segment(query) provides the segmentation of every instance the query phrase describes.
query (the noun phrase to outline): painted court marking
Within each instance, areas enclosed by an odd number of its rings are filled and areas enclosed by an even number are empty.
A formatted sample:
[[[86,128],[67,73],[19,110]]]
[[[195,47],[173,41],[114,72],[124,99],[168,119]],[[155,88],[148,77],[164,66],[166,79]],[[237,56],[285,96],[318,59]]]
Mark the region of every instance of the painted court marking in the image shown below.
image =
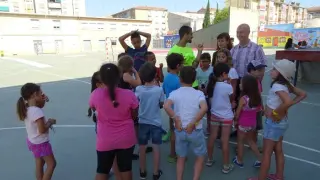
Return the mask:
[[[13,61],[24,64],[35,67],[40,68],[48,68],[52,67],[51,65],[39,63],[34,61],[27,60],[19,58],[3,57],[1,59],[12,61]]]
[[[291,159],[302,162],[315,166],[320,168],[320,164],[315,162],[310,161],[303,159],[288,155],[285,154],[284,156],[290,159]],[[94,128],[94,125],[54,125],[55,128]],[[25,127],[9,127],[7,128],[0,128],[0,131],[11,130],[18,130],[25,129]],[[231,141],[228,142],[231,144],[237,145],[236,144],[238,143]],[[247,145],[244,146],[248,147]]]

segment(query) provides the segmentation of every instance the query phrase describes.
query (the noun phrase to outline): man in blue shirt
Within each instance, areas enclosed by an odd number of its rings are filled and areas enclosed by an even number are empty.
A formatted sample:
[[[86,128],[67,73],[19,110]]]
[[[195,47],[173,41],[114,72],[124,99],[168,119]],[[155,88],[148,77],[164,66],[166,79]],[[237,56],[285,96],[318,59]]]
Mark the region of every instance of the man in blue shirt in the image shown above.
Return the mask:
[[[137,31],[132,31],[129,33],[124,34],[123,36],[119,37],[119,41],[121,45],[124,49],[126,53],[134,59],[134,68],[137,70],[135,71],[139,71],[140,67],[146,62],[145,58],[145,54],[148,50],[151,40],[151,34],[143,32],[136,30]],[[134,48],[131,47],[126,44],[125,39],[127,39],[130,35],[131,40],[131,44],[132,44]],[[144,45],[142,45],[141,36],[145,37],[146,39],[146,41]]]

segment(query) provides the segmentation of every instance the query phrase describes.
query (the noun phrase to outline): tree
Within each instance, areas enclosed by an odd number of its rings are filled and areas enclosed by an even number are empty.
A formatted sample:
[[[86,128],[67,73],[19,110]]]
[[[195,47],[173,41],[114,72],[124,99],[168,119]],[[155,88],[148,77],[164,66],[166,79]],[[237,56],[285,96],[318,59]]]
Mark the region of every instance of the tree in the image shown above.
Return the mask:
[[[206,9],[203,23],[203,28],[206,28],[211,24],[210,19],[210,4],[209,0],[208,0]]]
[[[229,16],[229,8],[225,7],[227,8],[223,8],[221,11],[217,11],[219,10],[217,9],[215,17],[213,21],[213,24],[216,24],[228,18]]]

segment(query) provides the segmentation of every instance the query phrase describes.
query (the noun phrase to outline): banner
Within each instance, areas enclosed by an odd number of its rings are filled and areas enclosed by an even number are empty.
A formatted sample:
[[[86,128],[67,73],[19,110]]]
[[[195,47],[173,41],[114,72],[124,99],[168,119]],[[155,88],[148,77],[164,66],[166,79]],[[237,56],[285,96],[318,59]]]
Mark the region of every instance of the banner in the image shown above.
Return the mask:
[[[320,28],[307,28],[303,29],[293,29],[292,35],[293,41],[296,45],[297,44],[299,43],[297,42],[306,41],[308,46],[310,46],[314,48],[320,48]]]
[[[164,47],[167,48],[171,48],[178,42],[180,38],[179,39],[179,35],[166,35],[168,36],[164,36]]]

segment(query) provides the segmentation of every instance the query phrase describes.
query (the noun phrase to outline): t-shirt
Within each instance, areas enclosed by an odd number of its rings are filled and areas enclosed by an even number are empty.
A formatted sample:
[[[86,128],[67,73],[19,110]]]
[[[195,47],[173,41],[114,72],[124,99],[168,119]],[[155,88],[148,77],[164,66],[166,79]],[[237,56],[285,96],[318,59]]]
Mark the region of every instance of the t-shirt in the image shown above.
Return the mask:
[[[174,111],[176,116],[180,117],[180,118],[182,122],[182,127],[186,129],[187,125],[193,121],[200,109],[200,103],[202,102],[206,102],[203,92],[202,92],[191,87],[182,87],[172,92],[171,93],[168,99],[172,101],[174,106]],[[196,129],[202,129],[202,119],[196,127]]]
[[[174,45],[170,50],[168,53],[168,55],[172,53],[174,53],[181,54],[184,58],[184,66],[192,66],[193,63],[196,58],[194,54],[193,49],[190,47],[181,47],[177,45]],[[198,81],[195,81],[192,86],[195,87],[199,86],[198,85]]]
[[[132,147],[136,142],[136,136],[134,128],[134,122],[131,114],[132,110],[138,108],[139,103],[135,95],[132,91],[124,89],[118,88],[115,89],[116,100],[120,105],[116,108],[114,107],[109,95],[107,88],[98,88],[93,91],[90,97],[89,103],[90,107],[95,108],[99,115],[97,118],[97,136],[96,149],[99,151],[108,151],[118,149],[126,149]]]
[[[276,93],[276,92],[283,91],[289,93],[289,91],[287,87],[288,86],[286,86],[278,83],[274,83],[269,91],[269,93],[267,97],[267,106],[271,108],[271,109],[275,109],[277,108],[283,103],[281,99]]]
[[[217,82],[214,89],[213,96],[211,102],[211,113],[221,118],[230,120],[233,119],[234,115],[232,110],[232,106],[230,100],[230,95],[234,94],[233,93],[233,89],[231,85],[225,82]]]
[[[234,79],[239,79],[239,76],[235,68],[230,68],[228,75],[228,76],[231,80]]]
[[[261,81],[258,79],[257,78],[258,88],[260,93],[264,92],[263,91]]]
[[[24,121],[25,123],[28,139],[31,143],[36,144],[40,144],[49,141],[49,132],[42,134],[40,134],[36,120],[40,119],[40,118],[44,117],[44,113],[42,109],[38,107],[34,106],[31,106],[27,108],[27,115]],[[47,122],[45,119],[45,123]]]
[[[162,88],[158,86],[147,86],[143,85],[137,87],[135,93],[139,101],[139,123],[144,124],[148,124],[160,127],[162,126],[162,121],[160,108],[159,103],[161,102],[163,103],[165,98],[164,95]]]
[[[196,78],[197,79],[200,86],[203,84],[206,86],[207,86],[209,80],[209,76],[212,72],[213,74],[213,67],[211,66],[205,71],[204,71],[200,68],[202,67],[198,67],[196,70],[197,73]]]
[[[126,53],[133,58],[134,62],[134,67],[138,72],[140,68],[146,61],[145,58],[145,53],[147,52],[148,48],[146,45],[143,45],[143,46],[137,49],[134,49],[130,47],[127,48],[127,52]]]
[[[180,88],[180,80],[178,76],[178,75],[170,73],[167,73],[166,77],[164,79],[163,85],[162,85],[164,92],[166,96],[166,98],[168,98],[171,92],[179,88]]]

